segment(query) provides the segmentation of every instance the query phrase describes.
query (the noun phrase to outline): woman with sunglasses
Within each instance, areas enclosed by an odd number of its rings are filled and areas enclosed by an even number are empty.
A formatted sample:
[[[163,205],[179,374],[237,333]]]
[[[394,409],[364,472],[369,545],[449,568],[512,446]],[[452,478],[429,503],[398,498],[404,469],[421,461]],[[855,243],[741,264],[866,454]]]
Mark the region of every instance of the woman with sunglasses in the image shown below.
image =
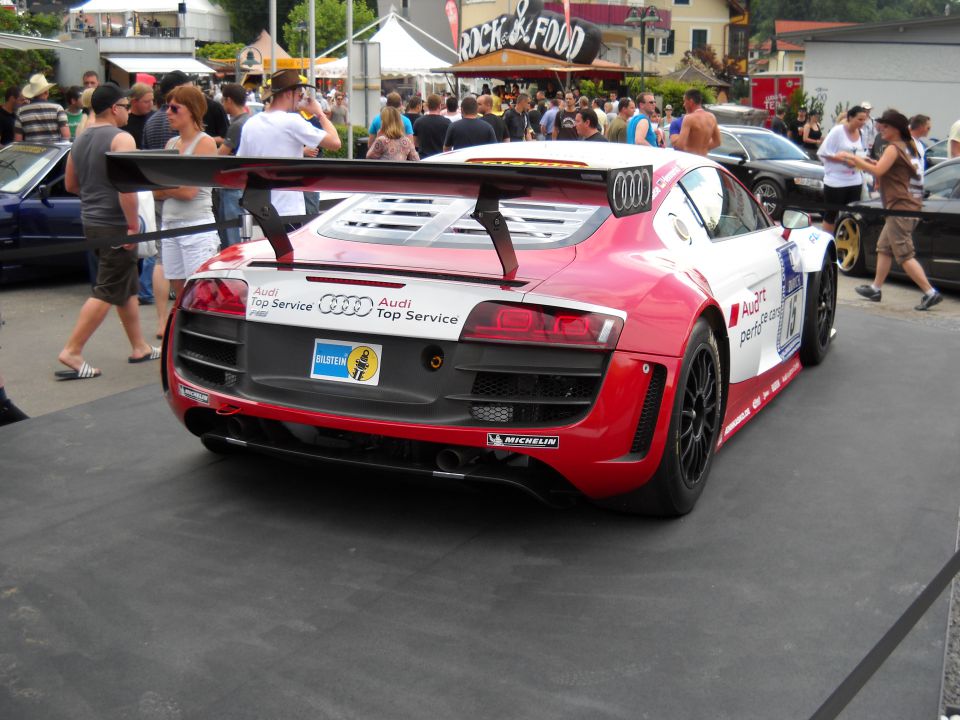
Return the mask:
[[[208,105],[203,94],[197,87],[182,85],[172,90],[167,96],[167,117],[171,130],[180,133],[168,141],[165,150],[175,149],[182,155],[217,155],[215,140],[202,131],[202,121]],[[161,249],[165,275],[179,298],[186,280],[207,260],[219,251],[219,236],[215,230],[163,239]],[[163,201],[162,230],[215,222],[212,205],[210,188],[183,186],[154,191],[154,199]]]

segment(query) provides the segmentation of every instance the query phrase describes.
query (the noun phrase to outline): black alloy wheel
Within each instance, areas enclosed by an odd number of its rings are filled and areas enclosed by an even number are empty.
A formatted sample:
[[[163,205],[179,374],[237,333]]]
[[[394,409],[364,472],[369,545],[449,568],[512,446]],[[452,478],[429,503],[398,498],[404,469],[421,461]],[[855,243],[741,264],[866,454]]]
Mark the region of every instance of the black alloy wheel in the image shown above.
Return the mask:
[[[686,486],[692,489],[705,479],[705,471],[712,456],[720,423],[719,412],[720,408],[719,371],[712,348],[705,344],[698,348],[692,360],[683,392],[678,445],[681,479]]]

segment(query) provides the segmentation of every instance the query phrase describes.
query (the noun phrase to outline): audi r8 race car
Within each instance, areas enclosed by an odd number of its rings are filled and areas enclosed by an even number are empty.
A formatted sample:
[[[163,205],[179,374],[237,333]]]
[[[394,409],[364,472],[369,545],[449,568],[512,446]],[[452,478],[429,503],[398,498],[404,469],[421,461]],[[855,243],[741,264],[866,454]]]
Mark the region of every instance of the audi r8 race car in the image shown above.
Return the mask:
[[[557,505],[579,496],[615,509],[667,515],[688,513],[703,490],[715,452],[796,376],[803,364],[819,364],[829,350],[836,299],[836,256],[832,237],[797,222],[792,230],[775,225],[748,190],[718,164],[693,155],[634,146],[554,142],[477,146],[415,163],[247,158],[188,158],[146,153],[110,155],[110,176],[121,191],[187,183],[245,188],[244,204],[261,223],[267,240],[228,248],[190,279],[168,324],[162,382],[174,414],[213,452],[256,451],[277,456],[421,473],[452,480],[506,483]],[[269,202],[271,187],[349,192],[342,201],[288,237]]]

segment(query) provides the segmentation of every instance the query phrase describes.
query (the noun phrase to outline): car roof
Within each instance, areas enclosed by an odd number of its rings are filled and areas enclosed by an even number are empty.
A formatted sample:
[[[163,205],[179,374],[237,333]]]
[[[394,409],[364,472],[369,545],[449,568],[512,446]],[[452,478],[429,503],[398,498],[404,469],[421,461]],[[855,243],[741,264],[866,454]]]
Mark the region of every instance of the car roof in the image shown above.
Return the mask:
[[[756,126],[738,125],[720,125],[720,130],[733,131],[737,133],[772,134],[772,131],[768,129]]]
[[[536,141],[511,143],[479,145],[428,157],[423,162],[456,163],[478,163],[500,161],[505,165],[573,166],[606,169],[651,165],[655,172],[675,163],[685,168],[704,163],[704,158],[672,150],[617,143],[570,141]]]

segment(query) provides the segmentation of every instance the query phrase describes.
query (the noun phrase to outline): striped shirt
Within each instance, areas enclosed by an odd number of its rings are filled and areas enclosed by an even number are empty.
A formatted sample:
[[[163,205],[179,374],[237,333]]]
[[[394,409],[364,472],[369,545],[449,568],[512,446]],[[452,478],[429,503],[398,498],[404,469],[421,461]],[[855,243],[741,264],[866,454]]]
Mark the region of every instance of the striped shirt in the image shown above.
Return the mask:
[[[61,133],[61,128],[69,125],[66,113],[62,107],[55,103],[44,101],[34,101],[17,109],[17,114],[15,122],[15,132],[23,135],[24,142],[56,142],[64,139]]]
[[[166,114],[166,103],[158,111],[154,112],[146,122],[143,129],[142,140],[142,149],[149,150],[160,150],[164,149],[168,141],[180,133],[172,130],[169,125],[169,121]]]

